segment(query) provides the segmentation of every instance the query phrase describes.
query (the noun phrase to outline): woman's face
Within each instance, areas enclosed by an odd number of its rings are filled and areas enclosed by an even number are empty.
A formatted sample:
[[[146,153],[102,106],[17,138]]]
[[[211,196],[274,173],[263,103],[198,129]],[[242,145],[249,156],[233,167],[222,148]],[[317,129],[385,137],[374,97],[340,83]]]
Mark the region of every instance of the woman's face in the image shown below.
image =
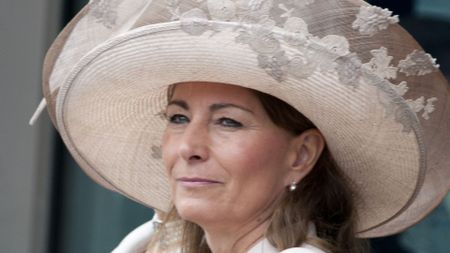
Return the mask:
[[[221,84],[185,83],[177,85],[166,111],[168,122],[163,139],[163,157],[170,183],[173,201],[181,217],[200,225],[204,224],[233,222],[244,223],[273,208],[274,201],[281,196],[292,181],[290,170],[292,161],[291,142],[294,138],[291,134],[275,125],[269,118],[255,94],[250,90],[240,87]]]

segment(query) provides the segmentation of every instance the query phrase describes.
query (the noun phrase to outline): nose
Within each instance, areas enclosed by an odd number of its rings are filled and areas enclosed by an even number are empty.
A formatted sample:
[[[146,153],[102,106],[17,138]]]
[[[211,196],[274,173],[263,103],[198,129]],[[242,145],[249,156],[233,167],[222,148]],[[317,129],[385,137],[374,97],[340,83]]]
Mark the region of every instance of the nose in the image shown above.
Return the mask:
[[[194,122],[191,122],[184,131],[182,136],[180,136],[179,154],[183,159],[189,163],[205,161],[209,158],[209,137],[208,128]]]

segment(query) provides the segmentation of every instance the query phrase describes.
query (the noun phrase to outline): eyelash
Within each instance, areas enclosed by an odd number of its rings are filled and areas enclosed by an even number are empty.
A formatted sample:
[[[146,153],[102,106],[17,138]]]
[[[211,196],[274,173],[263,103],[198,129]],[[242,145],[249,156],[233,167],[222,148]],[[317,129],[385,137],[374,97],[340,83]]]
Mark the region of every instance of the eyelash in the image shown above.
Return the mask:
[[[216,124],[226,127],[235,128],[241,128],[243,126],[242,123],[239,122],[230,118],[222,117],[223,118],[219,118],[216,122]]]
[[[239,122],[233,119],[225,117],[221,117],[215,121],[215,124],[225,127],[230,128],[239,128],[243,127],[242,123]],[[190,122],[189,118],[184,115],[180,114],[175,114],[168,117],[168,119],[169,123],[178,125],[181,124],[185,124]]]
[[[175,114],[173,115],[172,115],[168,117],[168,121],[173,124],[179,124],[188,123],[189,121],[189,119],[185,116],[181,114]],[[184,120],[184,122],[179,122],[180,118],[183,118]]]

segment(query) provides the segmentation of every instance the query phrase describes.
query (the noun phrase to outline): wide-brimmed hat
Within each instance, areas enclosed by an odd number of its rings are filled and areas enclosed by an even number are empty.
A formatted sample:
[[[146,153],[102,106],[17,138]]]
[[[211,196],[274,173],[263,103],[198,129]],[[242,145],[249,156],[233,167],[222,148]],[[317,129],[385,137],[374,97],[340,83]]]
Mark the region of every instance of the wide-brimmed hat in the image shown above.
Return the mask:
[[[306,116],[320,129],[335,160],[351,181],[358,211],[358,237],[372,237],[396,233],[416,223],[433,209],[448,192],[450,185],[450,109],[449,88],[434,59],[422,50],[416,41],[397,24],[398,20],[389,10],[370,5],[360,0],[112,0],[92,0],[60,34],[48,52],[44,65],[44,96],[51,118],[72,155],[87,174],[100,184],[147,206],[166,211],[171,205],[168,181],[161,158],[161,138],[166,122],[162,114],[167,103],[167,92],[171,84],[194,81],[223,83],[242,86],[270,94],[290,104]]]

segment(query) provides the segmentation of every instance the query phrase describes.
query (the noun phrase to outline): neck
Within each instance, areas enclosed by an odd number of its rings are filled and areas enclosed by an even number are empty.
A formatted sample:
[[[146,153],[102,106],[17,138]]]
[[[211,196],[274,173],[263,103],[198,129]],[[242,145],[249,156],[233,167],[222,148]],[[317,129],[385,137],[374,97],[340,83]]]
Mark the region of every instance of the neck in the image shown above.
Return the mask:
[[[229,219],[222,219],[219,221],[216,220],[207,222],[195,222],[201,227],[205,233],[206,242],[213,253],[246,253],[252,246],[265,237],[266,232],[271,222],[271,218],[275,209],[283,195],[284,194],[279,194],[276,199],[272,201],[268,201],[267,206],[260,209],[256,213],[245,219],[240,219],[236,217],[226,217]]]
[[[266,231],[270,223],[269,217],[264,217],[263,219],[259,218],[254,221],[245,224],[235,228],[231,228],[225,229],[224,228],[216,229],[209,228],[204,229],[207,243],[213,253],[244,253],[248,251],[254,244],[264,237]]]

